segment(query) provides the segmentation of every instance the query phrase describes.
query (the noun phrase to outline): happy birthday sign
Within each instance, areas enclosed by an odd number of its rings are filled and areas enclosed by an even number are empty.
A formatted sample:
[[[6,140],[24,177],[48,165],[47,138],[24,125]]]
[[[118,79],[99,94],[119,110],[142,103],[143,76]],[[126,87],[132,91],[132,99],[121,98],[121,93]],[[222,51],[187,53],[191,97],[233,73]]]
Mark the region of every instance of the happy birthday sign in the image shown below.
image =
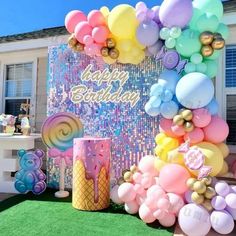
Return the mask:
[[[81,80],[87,82],[93,82],[100,86],[106,83],[107,87],[103,87],[96,91],[83,84],[75,85],[77,86],[72,87],[70,96],[73,103],[76,104],[83,102],[88,102],[97,103],[104,102],[109,103],[107,102],[120,103],[129,103],[133,108],[140,99],[140,91],[128,91],[122,92],[124,91],[123,87],[129,78],[129,72],[125,71],[120,71],[117,69],[115,69],[110,72],[107,68],[102,71],[98,70],[92,72],[93,65],[89,64],[84,71],[81,76]],[[115,86],[114,87],[115,83],[119,83],[119,87]]]

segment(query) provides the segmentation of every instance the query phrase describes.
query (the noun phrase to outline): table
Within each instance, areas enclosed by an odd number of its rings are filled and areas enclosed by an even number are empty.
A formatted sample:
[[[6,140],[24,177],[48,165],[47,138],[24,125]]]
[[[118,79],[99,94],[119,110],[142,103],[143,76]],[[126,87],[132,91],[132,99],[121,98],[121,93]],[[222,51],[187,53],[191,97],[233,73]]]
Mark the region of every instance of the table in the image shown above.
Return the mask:
[[[19,168],[18,161],[18,157],[15,155],[13,155],[13,151],[17,151],[21,149],[29,150],[35,148],[35,139],[41,138],[41,134],[32,134],[29,136],[18,135],[6,136],[0,136],[0,193],[18,193],[14,186],[15,178],[11,176],[11,172],[16,172]]]

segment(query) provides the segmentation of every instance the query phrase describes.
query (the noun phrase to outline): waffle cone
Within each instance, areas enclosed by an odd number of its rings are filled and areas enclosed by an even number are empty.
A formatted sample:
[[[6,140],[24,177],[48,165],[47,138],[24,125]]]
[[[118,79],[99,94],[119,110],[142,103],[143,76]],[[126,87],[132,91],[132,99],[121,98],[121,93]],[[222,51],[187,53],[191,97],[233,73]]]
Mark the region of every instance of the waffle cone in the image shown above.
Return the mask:
[[[92,179],[87,180],[86,177],[86,173],[85,168],[82,161],[77,160],[74,165],[73,170],[73,181],[72,206],[77,209],[81,210],[94,211],[103,209],[108,207],[109,206],[110,198],[110,193],[109,178],[107,178],[106,170],[103,166],[100,171],[98,178],[98,201],[96,204],[95,199],[95,192],[94,183]]]

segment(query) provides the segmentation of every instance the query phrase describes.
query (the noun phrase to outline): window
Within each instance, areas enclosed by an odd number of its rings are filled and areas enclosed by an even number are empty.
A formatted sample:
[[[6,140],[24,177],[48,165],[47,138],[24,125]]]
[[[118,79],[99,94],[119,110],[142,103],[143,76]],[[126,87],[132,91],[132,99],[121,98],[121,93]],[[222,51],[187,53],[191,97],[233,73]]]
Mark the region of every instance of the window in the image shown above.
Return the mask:
[[[21,109],[21,105],[22,103],[26,103],[30,104],[32,96],[32,84],[33,72],[32,67],[33,69],[33,63],[23,63],[19,64],[14,64],[6,65],[5,82],[4,88],[5,86],[4,106],[5,114],[11,114],[17,116],[20,114],[24,114],[25,112]],[[19,123],[19,121],[16,122]]]
[[[230,129],[229,135],[227,139],[227,143],[230,145],[236,145],[236,45],[234,46],[227,46],[226,49],[226,53],[225,70],[226,68],[225,75],[225,94],[226,114],[226,119],[229,125]]]

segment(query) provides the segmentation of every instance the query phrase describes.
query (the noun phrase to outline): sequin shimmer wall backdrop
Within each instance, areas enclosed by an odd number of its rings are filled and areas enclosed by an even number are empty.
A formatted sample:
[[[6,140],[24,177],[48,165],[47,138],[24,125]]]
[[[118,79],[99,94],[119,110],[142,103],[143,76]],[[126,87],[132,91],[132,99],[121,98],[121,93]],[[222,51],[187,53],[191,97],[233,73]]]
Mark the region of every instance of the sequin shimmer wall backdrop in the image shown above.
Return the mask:
[[[47,115],[49,116],[59,112],[70,112],[76,114],[81,120],[84,125],[85,135],[91,136],[112,137],[112,178],[119,178],[123,170],[138,162],[143,155],[152,154],[155,145],[154,138],[158,131],[158,118],[152,118],[145,113],[144,106],[148,100],[151,85],[157,82],[159,74],[162,70],[161,64],[154,59],[149,57],[137,66],[128,64],[124,65],[119,64],[107,65],[102,62],[79,53],[74,53],[65,45],[49,47],[48,76],[48,94]],[[104,82],[100,85],[95,81],[84,81],[80,78],[88,65],[91,65],[91,71],[104,70],[107,68],[111,72],[116,69],[120,72],[124,71],[129,73],[129,77],[122,87],[120,81],[112,82],[112,88],[111,92],[115,92],[121,87],[122,91],[121,95],[127,92],[136,92],[140,96],[138,101],[133,107],[131,103],[125,102],[116,103],[112,102],[100,102],[96,103],[83,101],[76,104],[71,100],[71,90],[74,86],[83,85],[87,86],[88,90],[95,92],[108,87],[108,84]],[[58,188],[59,170],[55,166],[52,159],[49,159],[47,167],[48,175],[48,186]],[[67,188],[71,188],[72,172],[71,168],[67,168],[66,175],[65,184]]]

